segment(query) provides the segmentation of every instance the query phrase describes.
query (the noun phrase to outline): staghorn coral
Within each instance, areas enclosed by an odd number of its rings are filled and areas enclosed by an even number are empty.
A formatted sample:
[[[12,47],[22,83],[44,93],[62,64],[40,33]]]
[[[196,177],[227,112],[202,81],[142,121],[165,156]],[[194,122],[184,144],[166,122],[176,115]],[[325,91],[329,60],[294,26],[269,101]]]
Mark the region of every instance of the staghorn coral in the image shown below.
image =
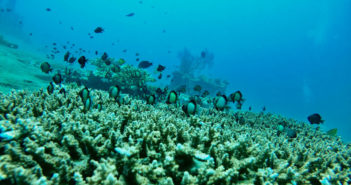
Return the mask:
[[[331,137],[303,123],[299,123],[276,115],[250,112],[219,112],[211,108],[202,108],[197,115],[187,117],[178,106],[159,103],[154,106],[148,105],[143,101],[131,99],[128,95],[124,95],[124,103],[119,106],[115,100],[109,97],[107,91],[91,90],[91,97],[94,103],[102,103],[102,110],[93,108],[84,113],[84,106],[78,95],[82,88],[75,85],[68,85],[66,95],[59,94],[57,88],[51,96],[42,90],[32,93],[25,91],[14,91],[7,95],[1,94],[0,111],[0,183],[5,184],[168,184],[320,184],[351,184],[351,149],[338,138]],[[292,140],[284,134],[278,135],[276,129],[279,124],[298,131],[298,137]]]

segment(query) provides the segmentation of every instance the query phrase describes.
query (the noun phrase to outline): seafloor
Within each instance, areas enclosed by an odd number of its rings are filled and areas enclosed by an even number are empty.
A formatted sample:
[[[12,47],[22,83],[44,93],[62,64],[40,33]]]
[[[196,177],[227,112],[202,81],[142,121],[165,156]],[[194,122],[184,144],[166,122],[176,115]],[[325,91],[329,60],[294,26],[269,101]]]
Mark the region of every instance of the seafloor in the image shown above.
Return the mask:
[[[344,144],[339,137],[332,137],[306,124],[269,113],[257,113],[233,110],[227,111],[218,111],[212,108],[200,108],[196,116],[186,116],[180,107],[159,102],[155,105],[148,105],[142,100],[134,99],[127,95],[123,95],[124,102],[119,106],[104,90],[90,90],[94,102],[102,102],[102,110],[94,108],[86,112],[78,93],[84,87],[73,84],[64,84],[65,94],[59,92],[57,86],[53,94],[48,94],[46,87],[50,79],[49,75],[41,74],[39,69],[40,59],[17,51],[0,48],[0,83],[1,87],[0,120],[0,184],[149,184],[291,184],[351,184],[351,146]],[[298,134],[296,138],[289,138],[284,132],[279,134],[277,129],[279,125],[296,130]]]

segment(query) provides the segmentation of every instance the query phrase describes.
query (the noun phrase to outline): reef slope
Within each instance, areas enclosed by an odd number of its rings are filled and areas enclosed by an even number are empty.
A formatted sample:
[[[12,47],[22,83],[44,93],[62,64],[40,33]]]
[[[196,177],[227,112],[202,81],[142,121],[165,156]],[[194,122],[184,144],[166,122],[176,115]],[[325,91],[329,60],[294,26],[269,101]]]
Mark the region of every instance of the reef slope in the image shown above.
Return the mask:
[[[57,88],[51,96],[43,89],[36,92],[22,91],[13,91],[8,94],[1,94],[0,111],[0,184],[174,184],[350,184],[351,149],[338,138],[333,138],[303,123],[297,123],[293,120],[270,114],[258,114],[250,112],[220,112],[213,109],[200,108],[198,115],[187,117],[178,106],[158,103],[154,106],[148,105],[142,100],[135,100],[125,94],[123,103],[119,106],[105,91],[91,90],[92,101],[102,103],[102,110],[93,108],[85,112],[78,93],[81,88],[72,84],[65,86],[66,94],[60,94]],[[277,135],[278,124],[298,131],[298,138],[290,139],[284,134]]]

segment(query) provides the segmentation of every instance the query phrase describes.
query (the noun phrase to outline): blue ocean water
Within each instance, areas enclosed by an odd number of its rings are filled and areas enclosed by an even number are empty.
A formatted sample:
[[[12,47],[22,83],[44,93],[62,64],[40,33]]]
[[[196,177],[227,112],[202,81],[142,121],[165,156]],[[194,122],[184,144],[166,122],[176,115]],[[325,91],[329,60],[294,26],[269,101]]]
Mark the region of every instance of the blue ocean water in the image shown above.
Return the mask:
[[[69,42],[90,52],[87,57],[95,57],[94,51],[105,52],[116,58],[124,57],[128,63],[136,65],[135,56],[136,51],[145,59],[167,66],[166,72],[170,74],[179,66],[178,53],[186,48],[194,55],[198,55],[205,49],[214,54],[214,65],[197,72],[213,78],[226,79],[229,83],[227,94],[240,89],[246,100],[242,108],[246,111],[250,105],[254,111],[261,111],[264,106],[268,111],[307,122],[307,116],[313,113],[320,113],[325,121],[321,129],[338,128],[338,133],[347,141],[351,141],[351,79],[350,75],[351,65],[351,1],[347,0],[330,1],[326,0],[290,0],[284,1],[272,0],[268,1],[248,0],[186,0],[120,0],[116,1],[106,0],[93,1],[74,0],[54,0],[50,1],[40,0],[0,0],[2,11],[0,15],[2,33],[17,38],[28,45],[22,47],[45,55],[50,53],[52,43],[62,46]],[[100,25],[105,31],[100,34],[93,33],[94,29]],[[169,84],[169,80],[164,78],[158,84],[163,85]],[[63,51],[57,57],[57,62],[62,62]],[[125,16],[133,12],[135,16]],[[89,33],[94,36],[91,40]]]

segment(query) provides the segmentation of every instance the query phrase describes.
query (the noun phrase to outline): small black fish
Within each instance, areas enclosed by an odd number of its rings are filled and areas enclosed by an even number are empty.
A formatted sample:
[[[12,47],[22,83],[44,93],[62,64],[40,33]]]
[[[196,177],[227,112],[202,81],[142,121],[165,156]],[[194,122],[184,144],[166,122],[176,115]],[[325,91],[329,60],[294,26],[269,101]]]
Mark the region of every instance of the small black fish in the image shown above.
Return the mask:
[[[139,63],[138,67],[141,68],[142,68],[144,69],[149,67],[154,64],[150,63],[152,62],[147,61],[143,61]]]
[[[158,65],[157,70],[158,72],[162,72],[166,67],[161,65]]]
[[[119,65],[114,65],[111,67],[111,71],[115,73],[120,72],[121,69]]]
[[[70,55],[71,54],[67,51],[64,56],[64,61],[65,61],[69,62],[68,61]]]
[[[78,63],[79,63],[81,68],[84,68],[87,61],[88,60],[84,57],[86,56],[82,56],[78,59]]]
[[[130,13],[125,16],[130,17],[131,17],[135,15],[135,13]]]
[[[220,95],[219,97],[218,95],[214,102],[214,106],[216,110],[224,110],[226,106],[228,101],[226,96],[224,95]]]
[[[203,97],[203,98],[208,96],[210,94],[209,91],[205,90],[202,94],[201,97]]]
[[[43,62],[40,66],[42,72],[47,73],[47,74],[53,70],[48,62]]]
[[[73,32],[74,28],[72,25],[70,28]]]
[[[137,58],[136,57],[136,61],[139,61],[141,59]]]
[[[105,51],[101,57],[101,60],[106,60],[108,57],[107,53]]]
[[[108,59],[104,60],[104,61],[106,65],[110,65],[111,64],[111,60],[109,59]]]
[[[313,114],[309,116],[308,115],[308,120],[310,123],[311,124],[320,124],[324,122],[324,119],[323,121],[321,117],[318,113],[314,113],[316,114]]]
[[[68,61],[69,63],[73,63],[76,59],[77,58],[72,56]]]
[[[127,49],[125,49],[123,50],[121,51],[125,53],[127,52]]]
[[[163,93],[162,89],[160,88],[158,88],[157,87],[156,92],[158,95],[162,95]]]
[[[83,111],[86,112],[90,109],[92,105],[92,100],[90,96],[85,102],[83,102],[84,107]]]
[[[150,95],[149,95],[146,100],[147,100],[147,104],[154,105],[156,100],[156,98],[154,94]]]
[[[51,8],[46,8],[46,11],[50,12],[51,10]]]
[[[266,111],[266,107],[264,106],[262,109],[263,112]]]
[[[47,90],[48,94],[52,94],[54,90],[54,86],[52,82],[50,82],[49,87],[48,85]]]
[[[195,85],[197,86],[194,86],[193,90],[199,92],[203,89],[202,88],[200,85]]]
[[[120,87],[117,85],[113,86],[112,85],[109,89],[109,96],[115,99],[116,101],[119,96],[120,92]]]
[[[284,129],[287,135],[290,139],[292,139],[297,137],[297,131],[293,129],[287,128]]]
[[[104,29],[102,27],[98,27],[93,31],[96,33],[100,33],[104,32]]]
[[[196,112],[197,106],[197,102],[196,104],[195,100],[190,100],[189,102],[182,106],[182,109],[187,116],[192,115],[194,115]]]
[[[79,96],[81,97],[83,103],[85,103],[90,96],[90,92],[88,88],[86,87],[85,87],[79,92]]]
[[[95,51],[95,55],[98,55],[98,51]]]
[[[243,95],[242,95],[241,91],[237,91],[229,95],[230,99],[233,103],[238,102],[238,103],[242,103],[243,99]]]
[[[168,96],[167,99],[166,103],[168,104],[172,104],[177,102],[178,98],[178,94],[174,91],[171,91]]]
[[[201,104],[202,102],[202,100],[200,96],[198,95],[193,95],[195,96],[191,96],[190,99],[190,100],[194,100],[197,104]]]
[[[139,56],[139,53],[134,54],[137,56]]]
[[[171,75],[167,75],[167,78],[170,78]]]
[[[102,103],[100,102],[98,103],[96,103],[94,107],[99,111],[103,110],[102,109]]]
[[[59,73],[56,74],[52,77],[54,78],[52,78],[55,84],[61,84],[63,80],[62,77],[63,76]]]
[[[252,109],[251,105],[248,109],[250,112]]]
[[[59,91],[60,94],[64,94],[65,97],[66,95],[66,90],[63,88],[62,87]]]
[[[161,79],[162,77],[162,73],[160,73],[158,77],[158,79]]]

